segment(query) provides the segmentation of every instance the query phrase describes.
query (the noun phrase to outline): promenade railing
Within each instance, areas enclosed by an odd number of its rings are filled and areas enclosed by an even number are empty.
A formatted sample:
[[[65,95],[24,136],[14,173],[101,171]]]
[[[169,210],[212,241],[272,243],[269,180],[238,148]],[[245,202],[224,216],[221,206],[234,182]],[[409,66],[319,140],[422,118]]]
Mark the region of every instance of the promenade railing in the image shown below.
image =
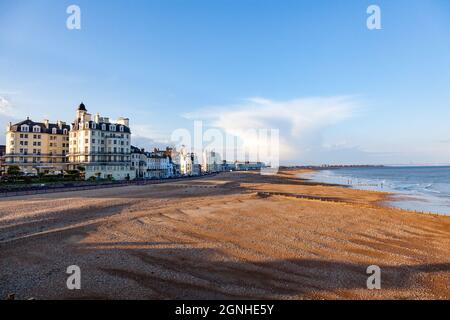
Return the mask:
[[[66,185],[59,186],[54,186],[48,185],[42,186],[24,187],[19,190],[4,190],[0,191],[0,198],[4,198],[22,196],[66,192],[70,192],[90,190],[130,186],[151,185],[183,181],[200,179],[206,176],[214,176],[218,173],[212,173],[207,175],[195,176],[191,176],[160,179],[148,179],[138,180],[97,183],[77,185],[68,185],[71,183],[66,183]]]

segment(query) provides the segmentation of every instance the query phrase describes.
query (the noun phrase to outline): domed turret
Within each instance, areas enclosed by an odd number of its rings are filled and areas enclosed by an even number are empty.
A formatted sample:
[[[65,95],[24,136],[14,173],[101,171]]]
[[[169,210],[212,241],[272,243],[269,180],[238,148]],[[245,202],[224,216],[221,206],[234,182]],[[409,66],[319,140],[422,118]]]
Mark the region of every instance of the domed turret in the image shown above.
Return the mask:
[[[87,111],[87,110],[84,104],[82,103],[81,103],[78,108],[77,110],[80,111]]]

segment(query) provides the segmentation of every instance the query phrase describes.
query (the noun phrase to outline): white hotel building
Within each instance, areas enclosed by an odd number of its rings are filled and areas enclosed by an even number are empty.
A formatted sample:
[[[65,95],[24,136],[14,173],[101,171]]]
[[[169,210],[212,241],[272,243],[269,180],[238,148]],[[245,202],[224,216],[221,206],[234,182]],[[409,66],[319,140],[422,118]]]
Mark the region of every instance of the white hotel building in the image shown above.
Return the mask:
[[[111,123],[108,118],[102,117],[98,114],[94,116],[87,112],[86,106],[82,103],[78,108],[76,114],[76,118],[71,127],[69,135],[70,139],[69,158],[69,169],[77,169],[82,166],[85,170],[85,176],[87,180],[92,177],[99,178],[108,178],[116,180],[135,179],[135,172],[131,167],[131,134],[129,126],[129,119],[125,118],[119,118],[116,123]]]

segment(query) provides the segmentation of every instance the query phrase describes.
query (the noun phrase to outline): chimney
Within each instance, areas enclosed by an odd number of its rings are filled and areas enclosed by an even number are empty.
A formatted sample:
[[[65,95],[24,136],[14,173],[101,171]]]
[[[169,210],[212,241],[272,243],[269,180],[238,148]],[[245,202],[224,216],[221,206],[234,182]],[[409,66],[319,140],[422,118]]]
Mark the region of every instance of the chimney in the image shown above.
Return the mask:
[[[49,128],[49,120],[45,119],[44,120],[44,124],[46,128]]]
[[[118,117],[117,123],[125,126],[129,127],[129,118],[125,118],[121,117],[119,119]]]

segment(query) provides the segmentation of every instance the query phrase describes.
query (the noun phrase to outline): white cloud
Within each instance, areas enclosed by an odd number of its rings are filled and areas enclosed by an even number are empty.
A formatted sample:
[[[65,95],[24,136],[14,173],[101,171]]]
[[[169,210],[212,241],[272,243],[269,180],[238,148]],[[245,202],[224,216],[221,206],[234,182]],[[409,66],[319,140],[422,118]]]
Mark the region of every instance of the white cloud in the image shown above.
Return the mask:
[[[13,122],[13,123],[18,121],[14,115],[13,114],[13,106],[9,98],[2,93],[0,91],[0,127],[3,131],[4,130],[9,122]],[[0,134],[0,144],[5,144],[5,137],[7,137],[3,134]]]
[[[163,134],[149,125],[141,124],[135,124],[131,125],[132,135],[132,144],[137,147],[144,148],[149,151],[154,148],[165,148],[168,144],[168,135]]]
[[[11,104],[9,100],[2,96],[0,96],[0,113],[7,114],[8,114],[11,108]]]
[[[255,141],[248,134],[248,130],[257,129],[278,129],[280,137],[280,162],[285,163],[298,163],[304,159],[310,159],[311,154],[317,154],[324,150],[321,131],[326,128],[337,124],[354,116],[360,108],[360,103],[353,97],[343,96],[335,97],[321,97],[301,98],[284,101],[276,101],[258,97],[248,99],[239,104],[209,108],[185,115],[186,118],[191,119],[207,120],[211,126],[223,129],[227,133],[237,136],[247,145],[254,145]]]

